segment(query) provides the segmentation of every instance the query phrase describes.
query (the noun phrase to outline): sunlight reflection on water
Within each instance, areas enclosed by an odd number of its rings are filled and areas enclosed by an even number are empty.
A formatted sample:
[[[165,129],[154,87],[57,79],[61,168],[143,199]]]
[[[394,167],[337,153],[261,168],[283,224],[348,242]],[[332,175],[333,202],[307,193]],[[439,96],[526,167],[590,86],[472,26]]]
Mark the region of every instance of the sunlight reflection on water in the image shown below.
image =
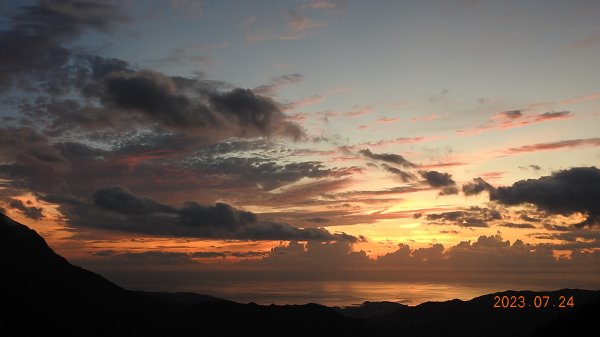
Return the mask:
[[[415,283],[363,282],[310,282],[254,283],[219,285],[203,285],[201,289],[189,289],[196,292],[208,294],[242,303],[254,302],[260,304],[303,304],[311,302],[331,306],[346,306],[358,304],[368,301],[390,301],[410,305],[414,305],[429,301],[443,301],[457,298],[466,300],[489,293],[507,289],[486,288],[479,286]]]

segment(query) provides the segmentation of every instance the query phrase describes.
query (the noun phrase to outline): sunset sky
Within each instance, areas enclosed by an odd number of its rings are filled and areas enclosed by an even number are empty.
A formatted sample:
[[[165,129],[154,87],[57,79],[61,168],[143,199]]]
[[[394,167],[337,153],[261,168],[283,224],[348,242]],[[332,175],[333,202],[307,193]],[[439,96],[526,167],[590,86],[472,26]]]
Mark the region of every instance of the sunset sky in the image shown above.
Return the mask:
[[[204,291],[203,284],[233,285],[242,282],[414,282],[492,285],[496,287],[600,287],[600,1],[496,1],[474,0],[424,1],[287,1],[133,0],[129,1],[2,1],[0,14],[0,211],[42,233],[52,248],[76,264],[89,268],[130,289]]]

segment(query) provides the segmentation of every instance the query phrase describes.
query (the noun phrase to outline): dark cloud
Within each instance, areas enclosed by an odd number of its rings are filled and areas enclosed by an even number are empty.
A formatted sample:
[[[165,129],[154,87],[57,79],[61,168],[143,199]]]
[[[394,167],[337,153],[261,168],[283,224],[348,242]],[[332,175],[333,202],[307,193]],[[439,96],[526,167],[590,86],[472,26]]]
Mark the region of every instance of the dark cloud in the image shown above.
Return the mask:
[[[294,139],[298,139],[302,136],[303,131],[297,124],[286,121],[284,116],[273,100],[264,97],[255,95],[251,90],[235,89],[231,91],[220,93],[212,93],[209,97],[209,101],[211,105],[220,115],[224,117],[228,124],[233,124],[233,129],[238,128],[238,131],[233,135],[244,137],[269,136],[272,134],[279,134],[289,136]]]
[[[474,206],[462,210],[439,213],[431,213],[426,215],[426,219],[434,224],[453,225],[464,227],[489,227],[488,222],[502,219],[502,216],[498,210]]]
[[[505,111],[500,113],[502,116],[513,119],[519,118],[523,116],[522,110],[512,110],[508,111]]]
[[[330,222],[330,219],[319,217],[314,217],[312,218],[308,218],[304,219],[305,221],[315,223],[326,223]]]
[[[427,220],[432,221],[441,221],[441,224],[453,224],[458,226],[467,227],[488,227],[488,224],[484,220],[479,218],[471,217],[469,212],[459,211],[453,211],[449,212],[435,214],[428,214],[426,217]]]
[[[383,161],[389,163],[396,164],[404,167],[411,168],[416,166],[415,164],[405,159],[403,156],[395,154],[383,153],[378,154],[372,152],[368,149],[363,149],[358,152],[365,157],[375,160]]]
[[[530,222],[541,222],[541,220],[540,219],[531,217],[526,214],[521,214],[520,217],[522,220]]]
[[[219,257],[223,258],[227,256],[228,255],[224,252],[206,251],[202,251],[204,252],[195,252],[190,254],[191,257],[200,258],[215,258]]]
[[[236,257],[245,258],[260,257],[264,256],[268,254],[268,252],[264,251],[245,251],[241,252],[226,252],[232,256]]]
[[[105,250],[94,252],[93,255],[106,258],[106,261],[116,266],[132,266],[155,265],[179,265],[198,264],[198,261],[193,259],[195,253],[173,252],[154,251],[136,252],[119,252],[112,250]]]
[[[505,227],[519,229],[530,229],[537,228],[533,225],[528,223],[502,223],[504,224],[500,224],[500,226]]]
[[[559,112],[547,112],[537,115],[535,119],[537,121],[543,121],[555,119],[560,119],[565,117],[570,114],[570,111],[561,111]]]
[[[49,145],[47,139],[32,129],[28,128],[10,129],[0,128],[0,157],[9,162],[29,166],[33,169],[35,168],[61,172],[68,171],[70,167],[70,162],[57,150],[53,147]]]
[[[545,229],[553,231],[570,231],[571,229],[571,228],[567,226],[557,225],[545,223],[543,226]]]
[[[139,252],[120,252],[113,250],[102,250],[91,253],[95,256],[106,258],[106,261],[116,266],[137,266],[152,265],[156,266],[165,265],[184,265],[195,264],[199,266],[201,263],[198,259],[221,259],[229,257],[244,258],[256,258],[265,256],[269,252],[259,251],[242,251],[238,252],[224,251],[200,251],[188,253],[184,252],[147,251]]]
[[[197,80],[170,77],[159,73],[147,71],[114,73],[103,81],[105,85],[104,103],[114,109],[132,110],[141,113],[143,117],[170,129],[186,132],[200,133],[211,138],[224,139],[231,137],[241,137],[245,138],[280,135],[298,139],[303,135],[303,131],[298,125],[288,121],[275,102],[268,98],[256,95],[252,91],[238,88],[227,91],[216,90]],[[197,89],[195,94],[190,89]]]
[[[127,19],[113,7],[108,4],[85,1],[72,1],[64,0],[60,1],[48,0],[28,6],[23,6],[9,18],[8,28],[0,33],[0,88],[9,86],[15,82],[22,87],[41,86],[43,90],[55,91],[66,83],[74,80],[70,75],[76,74],[78,69],[69,62],[73,56],[73,52],[64,47],[65,42],[69,42],[78,36],[86,29],[94,29],[102,31],[109,29],[113,23]],[[26,81],[32,78],[41,81],[34,84]]]
[[[386,171],[396,175],[404,182],[408,182],[413,180],[416,178],[415,177],[412,173],[400,170],[400,169],[385,164],[382,165]]]
[[[439,195],[454,195],[459,193],[459,191],[457,187],[455,186],[445,186],[439,193]]]
[[[174,213],[178,212],[175,208],[161,204],[153,199],[137,196],[122,187],[115,186],[101,189],[95,191],[92,197],[93,204],[104,209],[126,215],[139,215],[149,213]]]
[[[538,165],[534,164],[526,166],[519,166],[520,169],[524,170],[528,170],[530,169],[536,171],[540,171],[541,169],[542,168]]]
[[[66,45],[88,29],[106,31],[115,22],[126,20],[112,5],[85,1],[61,1],[47,0],[31,6],[24,6],[8,19],[7,29],[0,33],[0,90],[16,85],[19,90],[29,94],[14,96],[12,102],[31,120],[44,120],[39,126],[45,125],[55,137],[78,128],[85,131],[99,128],[116,130],[133,126],[159,127],[170,131],[189,133],[214,141],[235,137],[245,138],[279,136],[291,137],[296,140],[304,136],[304,131],[296,124],[288,121],[277,103],[271,99],[221,82],[166,75],[146,70],[138,71],[125,61],[113,58],[104,58],[83,49],[69,49]],[[301,80],[301,75],[293,74],[276,79],[277,83]]]
[[[212,238],[244,240],[270,240],[331,241],[339,240],[355,242],[358,238],[342,233],[331,233],[321,228],[312,228],[300,229],[283,223],[259,221],[257,215],[251,212],[237,209],[225,203],[217,203],[213,205],[202,205],[195,202],[188,202],[180,208],[162,204],[152,199],[136,195],[124,188],[116,186],[99,189],[95,191],[90,201],[68,196],[50,195],[41,198],[48,202],[58,204],[62,212],[68,219],[70,225],[74,227],[95,228],[144,234],[177,237]]]
[[[426,183],[433,187],[442,187],[451,186],[455,185],[455,181],[451,177],[451,175],[447,173],[443,173],[435,171],[418,171],[422,178],[424,178]]]
[[[538,179],[531,179],[519,181],[508,187],[500,187],[490,194],[490,200],[509,205],[517,205],[529,203],[550,214],[570,215],[574,213],[580,213],[587,216],[586,220],[578,224],[578,227],[595,225],[600,224],[600,181],[600,170],[595,167],[579,167],[553,172],[551,176],[544,176]]]
[[[479,178],[474,178],[472,182],[464,184],[462,188],[463,193],[467,196],[476,195],[484,191],[492,192],[495,188],[492,186],[484,180],[482,178],[478,177]]]
[[[59,185],[63,182],[62,177],[67,173],[71,172],[72,164],[68,159],[63,156],[61,152],[49,144],[47,139],[32,129],[26,128],[12,129],[0,128],[0,178],[7,179],[12,187],[17,188],[32,188],[36,193],[39,189],[46,190]]]
[[[353,168],[327,168],[320,162],[315,161],[281,164],[273,160],[257,157],[231,157],[216,157],[198,158],[190,160],[189,164],[193,169],[205,174],[219,175],[226,175],[237,177],[240,183],[249,183],[258,184],[262,189],[271,190],[290,183],[295,182],[303,178],[337,178],[351,175],[354,171]]]
[[[34,220],[38,220],[42,218],[43,218],[42,208],[38,207],[30,206],[25,205],[21,200],[10,198],[8,204],[9,207],[20,211],[27,217]]]

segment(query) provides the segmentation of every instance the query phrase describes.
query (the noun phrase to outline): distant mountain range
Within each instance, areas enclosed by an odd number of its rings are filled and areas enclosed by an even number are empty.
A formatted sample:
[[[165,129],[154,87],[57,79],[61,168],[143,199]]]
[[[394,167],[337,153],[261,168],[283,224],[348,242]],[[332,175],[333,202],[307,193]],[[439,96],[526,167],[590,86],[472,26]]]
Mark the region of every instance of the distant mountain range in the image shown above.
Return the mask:
[[[328,335],[347,336],[580,336],[589,331],[597,331],[593,323],[600,313],[600,291],[566,289],[542,293],[510,291],[478,297],[468,301],[427,302],[416,306],[408,306],[391,302],[366,302],[359,306],[335,308],[315,304],[295,305],[273,305],[241,304],[201,294],[140,292],[125,290],[97,274],[73,265],[52,250],[35,231],[0,214],[0,301],[4,314],[0,315],[0,330],[15,331],[16,336],[162,336],[209,335],[213,331],[219,331],[218,336],[271,335],[292,336]],[[550,307],[537,309],[531,306],[535,296],[548,296],[552,299],[574,296],[575,304],[573,308]],[[494,308],[495,296],[524,296],[529,304],[524,308]]]

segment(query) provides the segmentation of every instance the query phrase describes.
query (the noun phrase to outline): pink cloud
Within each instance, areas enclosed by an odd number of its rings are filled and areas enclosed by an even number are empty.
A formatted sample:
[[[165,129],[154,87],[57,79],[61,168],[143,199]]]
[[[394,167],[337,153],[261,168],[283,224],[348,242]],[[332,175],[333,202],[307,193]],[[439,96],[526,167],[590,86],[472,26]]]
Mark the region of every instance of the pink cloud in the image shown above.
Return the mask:
[[[445,168],[450,167],[466,165],[469,163],[463,162],[440,162],[438,163],[434,163],[419,165],[418,168],[423,169],[424,169]]]
[[[303,32],[312,29],[324,26],[324,22],[317,22],[307,17],[301,15],[297,13],[290,13],[288,22],[288,26],[292,32]]]
[[[598,43],[600,43],[600,34],[595,34],[579,40],[572,43],[567,46],[567,49],[580,49],[588,47]]]
[[[560,102],[561,105],[565,105],[582,102],[591,100],[595,100],[600,99],[600,92],[596,93],[594,93],[589,95],[573,97],[573,98],[566,99]]]
[[[502,171],[491,171],[487,172],[483,172],[476,176],[482,177],[485,180],[487,181],[500,179],[506,172]]]
[[[554,150],[566,148],[573,148],[590,146],[595,147],[600,147],[600,138],[590,138],[586,139],[582,139],[566,140],[556,142],[540,143],[511,148],[499,151],[506,154],[516,154],[521,153],[543,151],[550,150]]]
[[[570,111],[547,112],[539,114],[524,114],[522,110],[511,110],[509,111],[504,111],[491,116],[489,120],[474,128],[456,131],[459,135],[466,136],[475,135],[488,130],[500,130],[526,126],[543,122],[554,120],[562,120],[572,118]]]
[[[339,113],[343,116],[350,117],[354,117],[372,113],[374,109],[370,106],[366,106],[362,107],[358,106],[352,106],[353,110],[345,112],[343,112]]]
[[[400,118],[396,118],[382,117],[383,118],[378,118],[376,122],[378,124],[394,123],[400,121]]]
[[[434,113],[431,114],[418,116],[408,119],[412,122],[427,122],[439,119],[440,117],[440,116]]]
[[[386,139],[373,142],[365,142],[357,144],[350,148],[359,147],[366,147],[377,148],[389,145],[398,144],[410,144],[423,142],[443,139],[447,138],[444,136],[433,136],[429,137],[401,137],[393,139]]]
[[[276,25],[251,32],[246,35],[246,42],[253,43],[269,40],[278,40],[285,41],[302,39],[308,36],[310,32],[314,31],[319,28],[326,26],[329,23],[325,21],[317,21],[306,15],[304,10],[308,8],[318,10],[323,10],[332,9],[336,7],[334,3],[327,1],[319,0],[300,6],[289,12],[282,22]],[[248,17],[240,26],[243,28],[249,28],[255,25],[256,17]]]

